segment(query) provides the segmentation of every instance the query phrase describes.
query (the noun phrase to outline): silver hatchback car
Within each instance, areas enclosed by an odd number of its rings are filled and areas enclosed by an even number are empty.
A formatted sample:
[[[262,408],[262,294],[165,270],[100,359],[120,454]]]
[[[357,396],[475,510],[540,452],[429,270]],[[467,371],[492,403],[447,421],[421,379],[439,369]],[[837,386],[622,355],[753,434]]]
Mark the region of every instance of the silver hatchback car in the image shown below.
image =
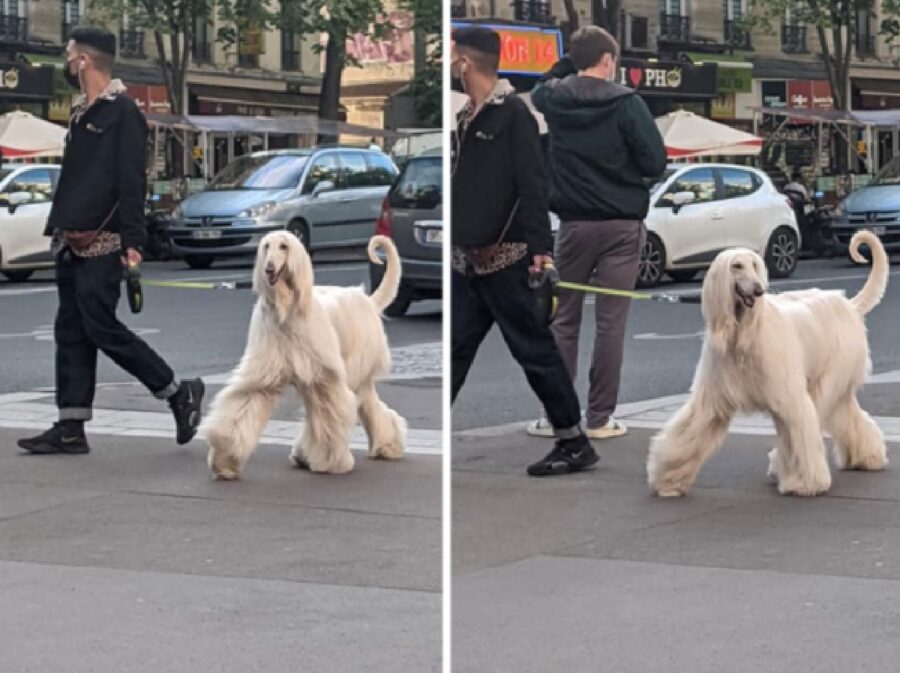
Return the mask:
[[[380,151],[354,147],[321,147],[311,149],[258,152],[238,158],[221,171],[205,190],[184,200],[173,214],[173,223],[169,231],[174,252],[181,255],[191,268],[208,268],[217,257],[255,255],[261,237],[274,230],[290,230],[310,249],[361,246],[369,240],[383,200],[398,174],[396,166],[388,156]]]

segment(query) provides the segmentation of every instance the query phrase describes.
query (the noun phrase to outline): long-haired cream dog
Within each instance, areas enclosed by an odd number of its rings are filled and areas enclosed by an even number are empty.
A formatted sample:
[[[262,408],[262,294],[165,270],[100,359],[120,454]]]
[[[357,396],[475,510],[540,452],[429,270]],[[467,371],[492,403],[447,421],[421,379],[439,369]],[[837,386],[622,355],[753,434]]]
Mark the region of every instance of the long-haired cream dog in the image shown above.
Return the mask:
[[[688,401],[651,442],[648,464],[649,486],[660,496],[681,496],[689,490],[703,464],[724,441],[731,419],[736,413],[769,412],[777,429],[777,446],[769,453],[769,474],[782,494],[810,496],[826,492],[832,484],[822,430],[832,433],[836,465],[842,469],[880,470],[888,463],[883,435],[871,417],[859,407],[856,395],[871,367],[864,316],[880,302],[887,286],[889,263],[879,239],[870,232],[858,232],[851,241],[850,252],[855,261],[864,262],[858,251],[860,243],[871,247],[874,267],[862,290],[850,300],[840,291],[807,290],[767,295],[768,278],[763,261],[755,252],[742,249],[725,251],[716,258],[703,283],[702,312],[706,322],[706,337]]]
[[[272,232],[261,241],[253,274],[253,288],[259,297],[252,314],[246,350],[226,387],[215,397],[202,429],[210,445],[208,461],[213,472],[221,479],[237,479],[245,462],[254,450],[284,386],[294,386],[305,401],[306,413],[305,431],[292,448],[291,459],[298,466],[317,472],[344,473],[353,469],[354,460],[349,448],[349,436],[358,412],[368,436],[370,457],[399,459],[405,451],[406,421],[379,399],[374,382],[390,370],[390,353],[380,313],[397,297],[401,273],[399,254],[390,238],[373,236],[367,248],[370,260],[382,264],[376,253],[379,248],[387,254],[387,268],[380,286],[369,296],[360,288],[314,286],[312,261],[297,237],[287,232]]]

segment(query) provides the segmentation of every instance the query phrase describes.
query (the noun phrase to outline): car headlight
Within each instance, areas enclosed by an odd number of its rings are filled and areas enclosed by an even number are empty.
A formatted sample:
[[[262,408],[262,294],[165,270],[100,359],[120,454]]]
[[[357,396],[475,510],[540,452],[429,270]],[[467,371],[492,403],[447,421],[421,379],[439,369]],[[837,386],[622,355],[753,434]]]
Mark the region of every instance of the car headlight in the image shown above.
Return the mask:
[[[833,212],[834,217],[842,217],[840,218],[846,217],[847,213],[846,201],[842,200],[836,207]]]
[[[274,201],[268,201],[244,210],[239,215],[239,217],[247,217],[251,218],[264,217],[275,211],[278,206],[278,203]]]

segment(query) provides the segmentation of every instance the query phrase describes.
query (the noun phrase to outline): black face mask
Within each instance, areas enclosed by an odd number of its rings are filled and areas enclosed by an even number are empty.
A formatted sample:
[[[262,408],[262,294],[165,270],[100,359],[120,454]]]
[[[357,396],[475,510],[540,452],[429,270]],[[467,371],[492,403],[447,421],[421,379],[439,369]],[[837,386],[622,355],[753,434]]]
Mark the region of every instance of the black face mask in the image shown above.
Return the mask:
[[[464,87],[461,79],[459,78],[451,77],[451,90],[456,92],[465,93]]]
[[[79,90],[81,89],[81,83],[78,74],[71,74],[70,64],[67,62],[65,65],[63,72],[64,77],[67,83],[72,87]]]

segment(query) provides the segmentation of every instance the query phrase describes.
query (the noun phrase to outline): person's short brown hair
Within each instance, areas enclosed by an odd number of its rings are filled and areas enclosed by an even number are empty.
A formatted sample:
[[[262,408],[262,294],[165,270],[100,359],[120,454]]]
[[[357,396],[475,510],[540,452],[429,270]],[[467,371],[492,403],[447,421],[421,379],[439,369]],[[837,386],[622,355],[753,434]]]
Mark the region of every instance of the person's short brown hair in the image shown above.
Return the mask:
[[[570,45],[570,57],[575,67],[580,71],[588,69],[598,65],[605,54],[610,54],[616,62],[619,57],[619,45],[615,38],[607,31],[601,27],[592,25],[580,28],[572,35]]]
[[[470,59],[477,70],[484,74],[496,74],[499,68],[501,47],[499,34],[491,29],[480,27],[466,27],[455,30],[452,35],[457,51]]]

